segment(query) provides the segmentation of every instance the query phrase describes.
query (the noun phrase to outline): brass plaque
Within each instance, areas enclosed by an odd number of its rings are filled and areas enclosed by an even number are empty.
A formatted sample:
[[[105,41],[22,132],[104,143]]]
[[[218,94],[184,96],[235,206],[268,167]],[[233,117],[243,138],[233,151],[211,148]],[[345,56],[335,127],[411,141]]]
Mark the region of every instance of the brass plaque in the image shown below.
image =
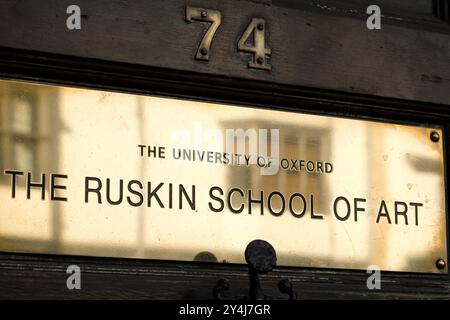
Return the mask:
[[[213,103],[18,82],[2,80],[0,87],[0,251],[19,252],[237,263],[244,263],[244,249],[253,239],[263,239],[271,243],[277,251],[278,265],[287,266],[363,269],[376,264],[381,270],[438,273],[447,273],[447,259],[443,130],[437,127],[416,126],[295,113]]]

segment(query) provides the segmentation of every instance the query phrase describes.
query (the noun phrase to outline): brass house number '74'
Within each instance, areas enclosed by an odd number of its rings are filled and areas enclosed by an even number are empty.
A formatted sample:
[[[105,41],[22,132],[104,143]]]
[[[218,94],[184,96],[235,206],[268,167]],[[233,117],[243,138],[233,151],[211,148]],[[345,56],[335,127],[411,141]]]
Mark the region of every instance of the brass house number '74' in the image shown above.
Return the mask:
[[[249,61],[248,66],[251,68],[267,70],[271,70],[271,66],[267,59],[271,54],[271,49],[265,47],[265,31],[266,27],[264,19],[258,18],[253,18],[241,37],[238,42],[238,51],[246,52],[253,54],[252,60]],[[199,8],[186,7],[186,22],[199,21],[209,23],[211,24],[202,39],[196,53],[195,58],[198,60],[209,61],[211,47],[212,41],[216,32],[221,24],[221,12],[215,10]],[[253,42],[251,37],[253,33]]]

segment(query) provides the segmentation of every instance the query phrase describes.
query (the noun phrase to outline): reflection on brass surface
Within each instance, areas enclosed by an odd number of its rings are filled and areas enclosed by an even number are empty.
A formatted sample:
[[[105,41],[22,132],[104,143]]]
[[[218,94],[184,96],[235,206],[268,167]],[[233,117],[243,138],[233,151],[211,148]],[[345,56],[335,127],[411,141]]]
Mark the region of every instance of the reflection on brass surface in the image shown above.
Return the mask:
[[[0,81],[0,251],[119,257],[244,263],[245,246],[254,239],[265,239],[277,249],[278,265],[289,266],[363,269],[375,264],[383,270],[416,272],[447,273],[447,262],[443,134],[442,129],[321,116],[202,102],[8,81]],[[248,135],[235,140],[234,151],[227,153],[227,131],[239,129]],[[245,162],[245,156],[257,154],[273,165],[265,165]],[[429,138],[434,130],[442,137],[436,142]],[[435,264],[441,258],[446,266],[440,271]],[[268,137],[265,153],[260,142],[264,136]]]

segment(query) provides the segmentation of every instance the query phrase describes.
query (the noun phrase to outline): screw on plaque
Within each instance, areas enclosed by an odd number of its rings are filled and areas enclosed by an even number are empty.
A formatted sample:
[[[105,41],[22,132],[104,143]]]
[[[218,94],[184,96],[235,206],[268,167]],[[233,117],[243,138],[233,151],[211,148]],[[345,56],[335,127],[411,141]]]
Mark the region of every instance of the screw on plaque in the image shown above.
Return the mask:
[[[446,264],[445,260],[444,260],[440,258],[440,260],[439,258],[436,262],[436,267],[440,270],[441,270],[445,269],[446,265]]]
[[[431,141],[436,142],[438,142],[440,140],[440,136],[438,132],[437,131],[433,131],[430,133],[430,137]]]

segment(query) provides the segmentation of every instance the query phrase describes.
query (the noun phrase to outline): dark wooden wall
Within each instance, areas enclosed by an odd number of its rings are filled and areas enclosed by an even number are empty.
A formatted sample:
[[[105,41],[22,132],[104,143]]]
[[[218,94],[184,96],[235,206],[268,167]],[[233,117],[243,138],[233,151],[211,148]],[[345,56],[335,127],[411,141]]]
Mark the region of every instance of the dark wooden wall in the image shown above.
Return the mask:
[[[443,126],[448,133],[450,122],[450,26],[432,15],[432,1],[379,1],[383,15],[381,30],[369,31],[365,26],[367,1],[215,0],[161,0],[143,1],[105,0],[99,1],[77,0],[83,15],[81,31],[71,31],[66,28],[66,7],[74,1],[4,0],[0,2],[0,77],[73,85],[129,92],[187,97],[207,100],[231,102],[268,108],[416,123],[424,123]],[[246,266],[174,262],[0,253],[0,298],[160,298],[212,299],[212,289],[219,278],[226,278],[231,282],[231,295],[245,295],[248,285]],[[382,290],[369,291],[366,286],[367,274],[363,271],[292,268],[278,268],[263,278],[263,286],[269,295],[280,296],[276,288],[278,279],[287,278],[293,282],[300,298],[450,298],[450,279],[448,275],[428,275],[385,272],[382,277]],[[246,65],[251,56],[236,51],[237,42],[252,17],[264,17],[268,25],[268,44],[272,50],[272,71],[249,69]],[[216,35],[209,63],[193,60],[202,28],[201,24],[185,24],[184,13],[186,4],[223,11],[222,25]],[[82,290],[67,290],[65,269],[72,264],[78,264],[82,269]]]
[[[251,1],[193,0],[189,1],[175,0],[94,1],[84,0],[76,1],[82,11],[82,28],[78,31],[68,30],[65,26],[67,17],[66,8],[73,2],[68,0],[27,1],[3,0],[0,4],[0,37],[2,46],[129,63],[245,79],[253,81],[265,81],[282,85],[304,86],[389,97],[448,104],[450,96],[450,65],[450,27],[431,15],[432,0],[413,1],[417,5],[399,5],[400,1],[384,1],[386,9],[381,30],[369,31],[366,27],[366,11],[368,1],[353,1],[348,4],[344,1],[283,1],[257,0]],[[248,54],[236,52],[236,44],[252,17],[264,17],[267,21],[273,68],[271,72],[247,69]],[[222,11],[223,22],[216,35],[209,63],[200,63],[193,58],[203,25],[197,23],[187,24],[184,20],[186,3],[192,6],[211,8]],[[428,3],[429,10],[421,14],[417,12],[426,8]]]

